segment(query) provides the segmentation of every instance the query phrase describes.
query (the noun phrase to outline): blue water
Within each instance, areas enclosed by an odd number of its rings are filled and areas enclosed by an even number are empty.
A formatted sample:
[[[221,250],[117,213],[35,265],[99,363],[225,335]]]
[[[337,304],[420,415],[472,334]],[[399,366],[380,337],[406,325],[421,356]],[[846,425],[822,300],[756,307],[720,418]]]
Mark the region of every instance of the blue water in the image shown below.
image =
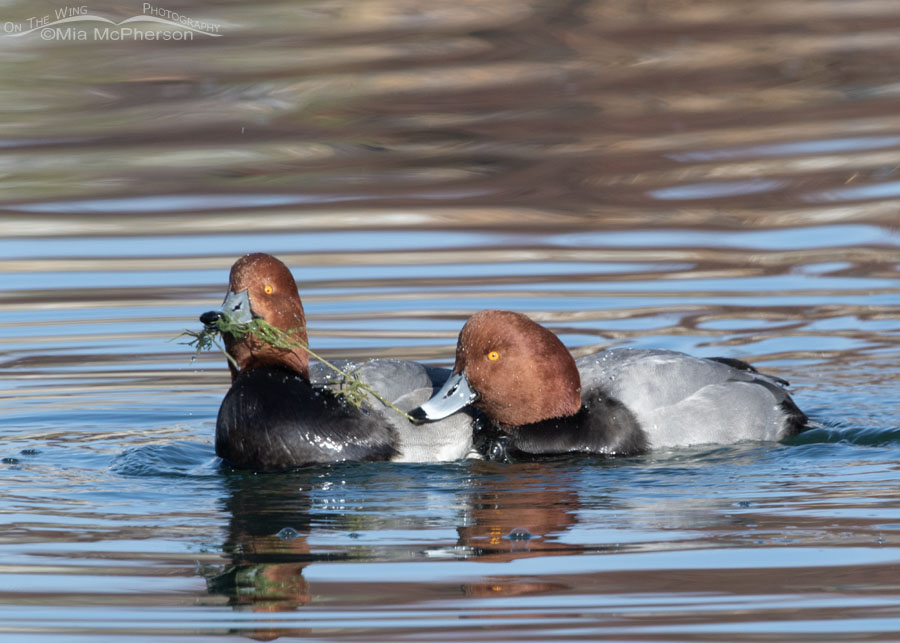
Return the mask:
[[[220,27],[221,37],[195,41],[70,41],[2,35],[41,12],[26,2],[7,3],[0,16],[0,332],[0,639],[14,641],[192,641],[207,639],[390,641],[731,640],[900,640],[900,422],[900,219],[897,206],[900,133],[895,92],[900,14],[891,3],[736,2],[410,3],[367,1],[190,5],[171,9]],[[313,349],[332,359],[391,357],[447,365],[466,317],[495,306],[525,312],[556,332],[576,356],[615,346],[667,348],[704,356],[738,357],[791,382],[791,393],[814,427],[784,443],[709,445],[615,460],[580,458],[502,465],[471,460],[439,464],[345,463],[265,476],[231,471],[216,459],[212,444],[217,410],[230,381],[224,358],[215,351],[197,355],[177,335],[222,301],[231,262],[251,250],[275,253],[290,266],[303,296]],[[113,5],[88,9],[119,24],[137,9]]]
[[[342,464],[284,474],[256,475],[222,470],[208,444],[149,431],[137,439],[139,423],[126,432],[134,442],[154,441],[122,451],[95,445],[74,459],[72,449],[48,446],[4,466],[3,477],[13,491],[4,501],[6,587],[31,601],[3,615],[4,626],[53,634],[120,632],[134,636],[177,636],[187,626],[196,636],[272,630],[284,634],[361,638],[482,636],[484,626],[503,638],[598,636],[645,632],[732,632],[813,636],[826,630],[816,615],[822,608],[835,611],[837,627],[896,636],[895,583],[879,581],[880,568],[890,575],[900,559],[899,510],[895,494],[898,436],[820,433],[790,445],[754,445],[674,451],[614,461],[579,460],[506,466],[475,462],[436,465]],[[693,626],[672,626],[675,615],[694,613]],[[735,610],[758,618],[736,622]],[[857,613],[882,615],[860,620]]]

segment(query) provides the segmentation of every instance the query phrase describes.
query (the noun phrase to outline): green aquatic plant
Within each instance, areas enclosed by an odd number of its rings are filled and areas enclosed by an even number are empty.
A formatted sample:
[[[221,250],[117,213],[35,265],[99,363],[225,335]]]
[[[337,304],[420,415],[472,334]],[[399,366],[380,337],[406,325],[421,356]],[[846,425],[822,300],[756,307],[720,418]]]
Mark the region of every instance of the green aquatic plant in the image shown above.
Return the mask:
[[[259,340],[276,348],[284,350],[302,349],[311,357],[335,372],[336,376],[327,383],[338,387],[332,392],[357,408],[361,408],[368,394],[412,422],[414,418],[387,400],[368,385],[362,381],[358,373],[359,365],[348,373],[311,350],[305,342],[291,337],[289,332],[282,331],[259,317],[247,323],[238,323],[219,316],[215,324],[207,325],[200,331],[186,330],[179,335],[191,338],[186,344],[194,347],[196,352],[217,348],[223,352],[230,363],[237,367],[237,363],[220,341],[220,337],[227,334],[239,339],[251,334]],[[291,329],[295,332],[303,329]]]

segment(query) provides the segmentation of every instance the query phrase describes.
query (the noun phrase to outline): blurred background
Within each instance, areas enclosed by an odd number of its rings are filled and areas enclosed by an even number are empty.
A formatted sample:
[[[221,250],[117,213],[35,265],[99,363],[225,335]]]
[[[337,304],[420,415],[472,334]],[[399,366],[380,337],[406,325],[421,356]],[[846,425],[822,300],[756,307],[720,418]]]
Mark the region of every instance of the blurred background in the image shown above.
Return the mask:
[[[329,358],[398,357],[448,365],[463,320],[481,308],[523,311],[556,331],[577,356],[610,346],[655,347],[745,359],[792,382],[796,402],[825,426],[808,440],[849,445],[809,456],[810,475],[832,461],[835,477],[809,484],[829,497],[879,497],[880,490],[828,490],[849,467],[874,467],[888,504],[896,459],[875,446],[897,447],[900,368],[900,3],[882,0],[635,0],[446,2],[389,0],[148,3],[104,0],[87,4],[0,1],[0,451],[7,542],[70,552],[70,565],[83,565],[94,549],[145,559],[181,532],[176,549],[190,560],[200,548],[218,560],[236,538],[216,535],[236,521],[234,495],[211,462],[215,413],[230,380],[221,354],[198,355],[173,338],[222,301],[231,262],[248,251],[275,253],[293,269],[308,315],[311,345]],[[542,488],[531,504],[555,508],[530,528],[569,548],[600,546],[588,524],[629,531],[604,509],[567,490],[564,514]],[[734,468],[760,469],[767,484],[795,467],[799,446],[787,455],[741,450],[716,467],[696,456],[711,472],[687,506],[728,481]],[[453,491],[471,483],[468,469],[436,474],[440,478],[436,541],[460,529],[464,558],[477,531],[456,510],[468,502]],[[30,582],[50,574],[35,552],[10,546]],[[609,538],[667,549],[668,537],[637,530]],[[312,512],[302,532],[331,534],[347,525]],[[640,502],[623,490],[632,511],[657,514],[660,498]],[[188,480],[161,497],[157,475]],[[421,553],[421,543],[404,532],[392,545]],[[188,566],[180,569],[192,593],[203,576]],[[384,550],[361,546],[363,557],[386,561]],[[406,524],[388,504],[373,513]],[[144,529],[141,546],[129,543],[135,521]],[[491,582],[478,580],[470,595],[490,594]],[[32,598],[41,607],[60,608],[59,598]],[[882,516],[896,523],[897,507],[889,504]],[[733,573],[700,582],[709,589]]]
[[[487,306],[521,310],[552,326],[578,354],[611,345],[648,346],[747,358],[800,381],[848,377],[874,385],[897,376],[900,120],[897,78],[900,8],[884,2],[665,2],[439,3],[381,2],[182,3],[151,11],[141,3],[106,2],[87,9],[116,23],[135,16],[187,17],[209,27],[198,32],[138,22],[135,31],[162,29],[188,40],[101,37],[110,24],[97,21],[68,22],[22,34],[41,16],[72,9],[59,4],[8,3],[3,13],[2,170],[0,177],[0,265],[5,405],[57,397],[47,379],[105,396],[134,384],[223,385],[221,356],[203,356],[198,364],[215,370],[195,377],[187,350],[166,341],[220,302],[232,260],[249,251],[271,252],[292,266],[308,311],[313,345],[334,357],[390,356],[446,362],[464,318]]]

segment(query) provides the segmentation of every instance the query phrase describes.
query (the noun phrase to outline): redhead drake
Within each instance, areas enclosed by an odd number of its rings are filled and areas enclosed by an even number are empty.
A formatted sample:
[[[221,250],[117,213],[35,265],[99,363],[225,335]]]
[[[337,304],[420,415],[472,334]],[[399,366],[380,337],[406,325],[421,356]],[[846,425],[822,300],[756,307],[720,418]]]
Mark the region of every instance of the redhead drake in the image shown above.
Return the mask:
[[[472,316],[460,332],[452,376],[432,399],[411,412],[420,421],[438,420],[472,404],[490,421],[477,432],[476,443],[480,452],[493,460],[570,453],[632,456],[653,448],[712,443],[731,443],[744,440],[778,440],[798,432],[808,420],[784,389],[786,381],[760,373],[742,361],[725,358],[704,359],[669,350],[614,349],[583,357],[576,362],[556,335],[520,313],[487,309]]]
[[[308,352],[299,346],[291,349],[277,348],[250,334],[240,337],[225,333],[223,337],[233,380],[217,416],[215,446],[217,455],[236,468],[269,471],[284,470],[308,464],[355,460],[436,461],[463,458],[471,448],[472,418],[464,415],[439,425],[435,431],[424,431],[376,400],[360,409],[335,394],[334,372],[317,363],[310,368]],[[199,319],[207,326],[216,324],[220,317],[235,323],[246,323],[260,317],[298,343],[308,345],[304,309],[293,277],[286,265],[271,255],[256,253],[239,258],[231,268],[228,291],[221,310],[204,313]],[[425,367],[414,362],[374,360],[361,365],[338,364],[346,371],[349,365],[364,382],[399,408],[408,410],[428,399],[449,375],[449,370]]]

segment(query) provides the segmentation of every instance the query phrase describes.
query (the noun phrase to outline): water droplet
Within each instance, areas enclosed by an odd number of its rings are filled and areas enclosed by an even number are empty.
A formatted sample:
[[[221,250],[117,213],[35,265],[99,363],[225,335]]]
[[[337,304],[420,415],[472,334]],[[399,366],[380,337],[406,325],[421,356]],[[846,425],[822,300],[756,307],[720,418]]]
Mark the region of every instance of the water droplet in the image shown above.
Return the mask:
[[[275,535],[279,538],[285,541],[289,541],[295,539],[300,536],[300,533],[296,530],[290,527],[284,527]]]
[[[525,528],[519,527],[514,529],[506,536],[509,540],[518,541],[527,541],[533,538],[533,536],[529,530]]]

